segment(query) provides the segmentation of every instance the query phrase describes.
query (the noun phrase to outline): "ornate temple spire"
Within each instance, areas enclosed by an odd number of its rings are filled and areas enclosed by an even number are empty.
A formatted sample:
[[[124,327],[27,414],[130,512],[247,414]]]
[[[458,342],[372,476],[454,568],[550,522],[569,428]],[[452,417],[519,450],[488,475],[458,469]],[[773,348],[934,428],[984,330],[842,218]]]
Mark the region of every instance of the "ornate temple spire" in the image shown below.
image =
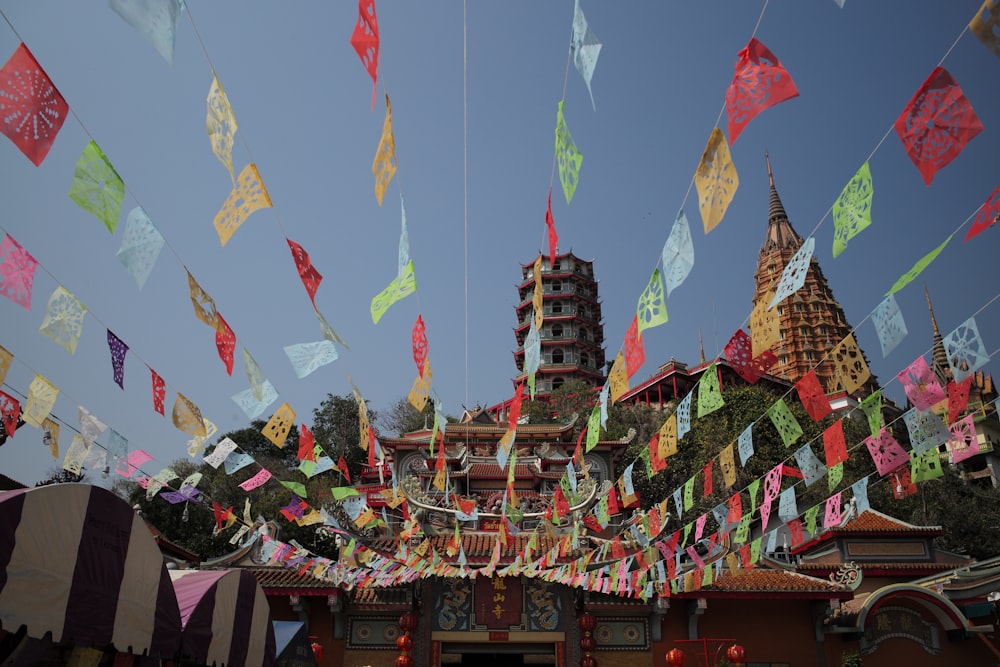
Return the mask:
[[[776,189],[768,153],[765,154],[770,188],[768,222],[768,232],[762,252],[778,248],[785,248],[798,249],[802,243],[802,239],[791,226],[784,208]]]
[[[703,342],[702,335],[701,327],[699,325],[699,337],[700,359],[700,364],[703,365],[705,364],[706,360]]]
[[[924,289],[932,326],[933,337],[932,358],[931,367],[941,382],[945,385],[951,378],[951,373],[945,349],[943,343],[943,338],[938,327],[927,287],[925,282]]]

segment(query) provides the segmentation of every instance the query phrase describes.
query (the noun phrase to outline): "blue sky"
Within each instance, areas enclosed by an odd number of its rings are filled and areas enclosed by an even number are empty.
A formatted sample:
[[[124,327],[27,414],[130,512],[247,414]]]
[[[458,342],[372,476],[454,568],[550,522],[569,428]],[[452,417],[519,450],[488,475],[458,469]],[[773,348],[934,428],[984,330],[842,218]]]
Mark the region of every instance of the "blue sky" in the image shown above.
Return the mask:
[[[40,262],[30,311],[0,299],[0,343],[16,357],[4,388],[22,393],[38,372],[62,389],[53,414],[74,427],[79,404],[156,458],[147,473],[186,455],[186,436],[152,410],[147,363],[167,380],[167,410],[179,390],[225,433],[249,421],[229,397],[249,386],[240,361],[230,378],[217,356],[212,331],[195,319],[188,296],[185,266],[208,293],[281,396],[306,421],[327,393],[349,393],[348,374],[377,411],[406,396],[416,372],[410,353],[410,330],[418,312],[426,321],[435,391],[450,415],[467,405],[493,404],[512,394],[515,306],[521,266],[545,247],[544,212],[552,172],[555,114],[564,90],[567,124],[584,159],[576,196],[567,207],[556,179],[552,202],[562,250],[594,261],[602,296],[608,359],[615,354],[681,205],[692,224],[696,258],[693,273],[668,299],[670,322],[644,334],[647,364],[633,380],[644,379],[670,358],[697,363],[699,328],[711,358],[749,316],[753,274],[767,223],[768,186],[763,152],[769,151],[779,194],[798,233],[815,233],[818,260],[888,395],[903,398],[895,374],[930,349],[931,334],[922,285],[926,281],[943,334],[975,315],[988,352],[1000,345],[996,271],[997,229],[962,244],[964,228],[919,279],[897,295],[910,335],[884,360],[869,315],[898,277],[964,222],[997,186],[1000,61],[969,33],[957,39],[981,1],[892,3],[772,0],[755,35],[782,61],[801,96],[765,111],[747,126],[732,149],[741,184],[723,222],[705,236],[690,181],[724,102],[737,53],[752,36],[763,2],[583,2],[587,20],[604,46],[593,79],[594,109],[579,73],[566,67],[573,2],[467,3],[467,95],[463,96],[463,5],[378,1],[382,67],[378,105],[371,112],[371,82],[348,41],[358,12],[354,3],[190,3],[191,16],[181,16],[172,67],[105,3],[0,2],[11,27],[0,24],[0,53],[6,59],[23,39],[73,110],[46,161],[37,169],[8,141],[0,141],[2,227]],[[913,94],[947,52],[946,61],[986,128],[927,188],[894,133],[881,140]],[[256,212],[223,248],[211,223],[232,188],[228,174],[210,151],[204,105],[215,67],[242,130],[233,152],[236,171],[255,161],[275,208]],[[102,147],[129,188],[115,236],[67,197],[75,163],[91,137]],[[282,347],[321,339],[319,328],[289,255],[285,236],[303,245],[324,278],[315,302],[350,346],[337,361],[298,381]],[[874,183],[873,223],[834,261],[829,207],[869,154]],[[142,205],[169,243],[141,292],[115,257],[129,209]],[[61,283],[90,309],[74,356],[38,333],[49,296]],[[419,292],[394,306],[373,326],[368,303],[396,274],[402,190]],[[33,484],[54,465],[36,429],[24,427],[0,449],[0,471]],[[385,92],[390,95],[399,169],[380,208],[373,194],[372,160],[382,131]],[[129,344],[124,391],[113,382],[106,327]],[[62,450],[70,444],[71,428],[63,425]]]

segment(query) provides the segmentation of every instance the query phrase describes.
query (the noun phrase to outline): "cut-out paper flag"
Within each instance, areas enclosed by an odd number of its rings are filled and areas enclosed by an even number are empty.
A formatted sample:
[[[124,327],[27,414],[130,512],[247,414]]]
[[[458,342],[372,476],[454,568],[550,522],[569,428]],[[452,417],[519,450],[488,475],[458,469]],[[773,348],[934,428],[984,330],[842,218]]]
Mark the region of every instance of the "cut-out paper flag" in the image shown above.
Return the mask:
[[[626,333],[624,344],[624,352],[625,356],[627,373],[629,378],[633,376],[645,362],[645,358],[644,344],[638,329],[638,318],[634,316]]]
[[[271,479],[272,475],[267,469],[262,468],[257,474],[239,485],[243,490],[248,492],[261,486],[270,479]]]
[[[6,348],[0,346],[0,385],[2,385],[10,368],[13,356]]]
[[[286,402],[272,416],[262,430],[262,434],[278,448],[283,448],[288,435],[290,433],[295,417],[295,413]]]
[[[426,335],[426,328],[421,314],[418,315],[411,332],[412,357],[418,369],[418,373],[422,376],[428,355],[428,341]]]
[[[825,502],[824,520],[823,524],[824,528],[828,529],[837,527],[841,521],[841,492],[827,498]]]
[[[776,312],[772,312],[769,305],[773,299],[775,294],[774,290],[768,290],[754,306],[751,313],[749,324],[752,346],[751,354],[755,357],[763,354],[780,341],[780,319]]]
[[[738,438],[737,447],[741,466],[745,466],[750,457],[754,454],[754,448],[752,434],[753,422],[743,430]]]
[[[842,421],[838,420],[824,430],[823,438],[826,467],[831,468],[848,460],[848,456]]]
[[[801,436],[803,432],[797,420],[791,412],[783,398],[780,398],[768,408],[767,414],[781,437],[784,444],[787,448]]]
[[[555,150],[558,166],[560,180],[567,204],[572,201],[579,179],[579,173],[582,163],[583,157],[574,142],[566,124],[564,113],[564,100],[559,100],[557,114],[557,122],[555,132]]]
[[[145,212],[141,207],[136,207],[129,214],[127,218],[121,245],[116,255],[119,260],[125,267],[139,288],[142,289],[152,270],[165,243],[165,239]]]
[[[332,327],[328,323],[324,315],[314,306],[315,313],[320,323],[320,328],[323,338],[340,345],[346,349],[350,349],[346,343]]]
[[[204,420],[198,407],[183,395],[178,393],[173,407],[172,416],[173,423],[177,429],[190,435],[197,436],[205,436],[206,430]]]
[[[150,368],[152,383],[152,397],[154,406],[154,410],[162,416],[166,413],[164,405],[165,399],[165,382],[163,378],[158,375],[156,371]]]
[[[920,356],[906,368],[899,372],[897,376],[910,402],[919,410],[927,410],[946,398],[945,392],[938,381],[936,376],[927,363],[923,356]]]
[[[69,112],[69,106],[26,46],[21,43],[0,71],[0,97],[3,101],[3,113],[0,117],[0,130],[36,167],[42,163],[50,150]]]
[[[78,406],[78,417],[80,425],[80,432],[81,436],[88,446],[92,445],[98,436],[99,438],[108,428],[106,424],[82,406]]]
[[[0,391],[0,422],[2,422],[3,431],[7,437],[14,437],[21,414],[21,407],[19,401],[5,392]]]
[[[790,260],[784,269],[775,294],[768,307],[770,309],[799,290],[804,284],[813,255],[815,243],[814,237],[810,236],[803,243]]]
[[[914,483],[919,483],[940,477],[944,475],[941,465],[941,461],[939,453],[934,450],[930,450],[919,455],[911,453],[911,463],[910,472],[911,478]]]
[[[548,194],[546,214],[545,215],[545,221],[547,232],[548,245],[550,262],[550,266],[554,266],[558,244],[558,235],[551,207],[551,187]]]
[[[401,192],[400,194],[401,220],[401,231],[398,246],[398,264],[397,277],[401,278],[405,272],[406,267],[410,261],[410,247],[409,242],[405,208]]]
[[[426,405],[430,397],[430,391],[432,376],[429,360],[425,362],[425,369],[416,377],[408,395],[408,401],[418,412],[422,412]]]
[[[255,462],[252,456],[243,452],[233,451],[228,455],[224,461],[226,475],[231,475],[238,471]]]
[[[46,314],[40,327],[39,331],[67,350],[70,354],[74,354],[83,328],[83,319],[88,310],[73,294],[60,285],[52,294],[49,299]]]
[[[915,407],[902,414],[907,429],[913,453],[919,455],[930,449],[935,449],[944,444],[951,438],[951,433],[946,426],[940,416],[928,410],[920,410]]]
[[[701,418],[722,407],[724,403],[720,385],[719,376],[716,364],[712,363],[702,374],[698,384],[698,396],[697,417]]]
[[[315,342],[290,345],[283,348],[291,363],[297,378],[302,379],[321,367],[335,361],[339,356],[333,343],[327,340]]]
[[[259,399],[262,398],[262,388],[264,381],[262,370],[248,350],[244,346],[243,351],[243,359],[249,383],[255,397]]]
[[[885,295],[886,297],[896,293],[915,279],[944,249],[955,234],[951,234],[940,245],[916,262],[913,267],[899,278]]]
[[[232,150],[238,126],[227,96],[217,77],[213,75],[213,80],[207,98],[207,110],[206,125],[213,153],[228,171],[235,187],[235,179],[232,158]]]
[[[870,370],[862,352],[858,346],[853,334],[849,334],[831,351],[831,356],[834,363],[835,379],[847,393],[852,394],[864,385],[871,375]]]
[[[834,227],[833,256],[838,257],[846,248],[849,241],[871,224],[871,213],[873,194],[873,187],[869,164],[867,160],[845,187],[833,205],[832,214]]]
[[[217,469],[237,447],[237,443],[228,437],[224,437],[214,448],[211,453],[207,454],[203,457],[204,462]]]
[[[691,402],[693,393],[689,392],[681,401],[678,405],[676,410],[677,422],[677,436],[680,440],[690,430],[691,418]]]
[[[128,441],[125,437],[118,433],[113,429],[109,429],[107,449],[107,464],[117,471],[127,464],[129,456]]]
[[[800,401],[808,414],[815,421],[819,421],[832,412],[832,408],[824,390],[813,370],[809,370],[795,385]]]
[[[972,375],[959,382],[949,382],[947,387],[948,401],[948,423],[951,424],[958,420],[961,415],[966,409],[968,404],[969,392],[972,380]]]
[[[752,342],[750,338],[741,328],[728,341],[724,349],[724,356],[734,371],[750,384],[755,384],[760,378],[777,360],[771,351],[766,350],[756,357],[752,357]]]
[[[952,437],[948,444],[951,455],[951,461],[956,464],[969,458],[979,453],[978,434],[975,424],[975,415],[967,415],[951,425],[950,429]]]
[[[232,396],[232,400],[237,404],[246,415],[248,419],[254,419],[260,416],[278,397],[278,393],[269,380],[265,380],[261,383],[260,392],[260,398],[257,397],[253,389],[249,388]]]
[[[575,66],[585,82],[592,101],[592,106],[596,111],[596,106],[591,87],[591,81],[602,47],[596,36],[590,28],[580,5],[580,0],[575,0],[574,13],[570,51]]]
[[[536,328],[534,318],[529,325],[529,330],[524,343],[524,372],[529,376],[529,389],[533,398],[534,392],[534,377],[540,366],[541,357],[540,336],[538,329]]]
[[[628,392],[629,388],[628,376],[623,352],[619,351],[608,374],[608,383],[610,393],[611,401],[615,402],[623,395]]]
[[[974,222],[970,227],[963,241],[967,241],[979,234],[987,228],[1000,222],[1000,186],[998,186],[983,205],[980,209]],[[998,6],[1000,6],[1000,0],[998,0]]]
[[[187,271],[190,297],[194,310],[196,316],[200,321],[214,329],[216,325],[216,309],[214,301],[210,295],[202,289],[191,274]]]
[[[290,248],[291,252],[297,271],[311,301],[315,308],[315,295],[322,280],[322,276],[313,265],[309,255],[302,246],[292,240],[285,238]]]
[[[975,14],[969,24],[969,30],[974,35],[990,50],[998,57],[1000,57],[1000,0],[984,0],[982,7]]]
[[[173,60],[177,23],[183,7],[183,0],[110,0],[111,8],[146,39],[169,64],[173,65]]]
[[[882,403],[882,393],[880,389],[875,391],[870,395],[862,400],[861,405],[862,410],[866,416],[870,431],[873,436],[877,435],[881,429],[883,424],[881,411]]]
[[[76,475],[81,474],[84,462],[89,452],[90,448],[78,434],[75,434],[71,444],[63,460],[62,469]]]
[[[84,149],[76,165],[69,195],[81,208],[98,218],[112,234],[115,232],[121,212],[124,199],[124,183],[96,142],[91,140]]]
[[[681,285],[690,273],[695,262],[693,243],[689,223],[682,208],[678,213],[661,254],[663,273],[667,297],[677,287]]]
[[[883,428],[877,436],[868,436],[864,441],[880,475],[884,476],[908,462],[909,456],[902,447],[888,431]]]
[[[222,246],[226,245],[234,233],[246,220],[253,213],[259,210],[273,207],[268,193],[261,179],[255,163],[249,163],[241,172],[232,190],[215,217],[213,224],[217,232]]]
[[[669,319],[665,303],[663,282],[658,268],[653,271],[647,286],[641,295],[637,305],[636,314],[638,321],[638,328],[639,336],[646,329],[666,323]]]
[[[0,294],[30,311],[30,302],[32,293],[34,276],[38,264],[37,260],[13,238],[6,233],[0,247]]]
[[[943,338],[943,342],[949,365],[952,371],[955,382],[961,382],[989,362],[990,357],[980,336],[975,318],[971,317]]]
[[[60,390],[44,377],[36,373],[34,378],[29,387],[25,408],[22,415],[24,422],[32,426],[41,427],[43,423],[48,417]]]
[[[872,318],[880,343],[884,358],[905,338],[908,333],[902,314],[893,295],[885,297],[872,313]]]
[[[407,266],[402,278],[394,278],[387,288],[373,298],[370,307],[373,323],[377,324],[388,309],[398,301],[413,293],[416,289],[416,284],[413,263],[412,260]]]
[[[544,315],[543,297],[544,293],[541,275],[542,259],[541,253],[536,259],[532,268],[534,283],[532,298],[533,312],[533,316],[536,329],[540,331],[543,323]]]
[[[231,376],[234,364],[234,357],[236,342],[236,338],[235,334],[231,328],[218,311],[216,314],[215,341],[219,357],[223,362],[226,368],[227,374]]]
[[[386,113],[381,137],[372,166],[372,171],[375,178],[375,196],[381,207],[385,192],[396,171],[397,167],[392,126],[390,98],[386,94]]]
[[[735,68],[734,78],[726,93],[726,107],[730,143],[734,144],[746,125],[761,112],[784,101],[798,96],[798,91],[791,77],[771,51],[756,38],[752,38],[747,46],[739,52]]]
[[[116,335],[107,329],[107,340],[110,352],[113,369],[113,379],[123,390],[125,360],[129,347]]]
[[[946,166],[957,157],[967,143],[983,130],[983,126],[960,87],[947,70],[938,66],[921,86],[896,120],[894,127],[904,146],[908,155],[920,172],[926,185],[930,185],[937,171]]]
[[[809,444],[805,444],[797,450],[794,454],[797,466],[802,473],[807,488],[820,479],[825,475],[827,471],[826,467],[813,452]]]
[[[359,18],[352,33],[350,41],[362,62],[373,82],[372,105],[374,111],[377,82],[379,54],[379,30],[374,0],[359,0]]]
[[[719,128],[713,128],[708,143],[695,173],[695,183],[699,198],[699,208],[703,223],[703,227],[706,234],[713,230],[721,221],[738,188],[739,180],[735,166],[732,161],[726,137]]]

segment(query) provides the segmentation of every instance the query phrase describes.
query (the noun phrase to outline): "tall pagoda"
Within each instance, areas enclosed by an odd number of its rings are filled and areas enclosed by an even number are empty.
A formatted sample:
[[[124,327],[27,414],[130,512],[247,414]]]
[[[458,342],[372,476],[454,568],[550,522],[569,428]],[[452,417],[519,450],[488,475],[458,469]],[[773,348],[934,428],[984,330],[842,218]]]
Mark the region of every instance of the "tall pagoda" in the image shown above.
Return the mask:
[[[594,277],[593,262],[583,260],[570,253],[555,256],[553,262],[546,256],[522,266],[522,281],[518,287],[519,299],[516,307],[517,323],[515,330],[517,348],[514,354],[518,374],[516,383],[524,379],[525,343],[531,324],[536,280],[534,271],[536,263],[540,263],[540,279],[542,287],[543,324],[540,331],[541,355],[535,391],[544,395],[575,379],[597,387],[604,383],[605,352],[603,327],[597,281]]]
[[[803,286],[774,307],[779,321],[780,339],[771,349],[778,361],[768,372],[795,384],[812,369],[828,394],[842,390],[836,379],[835,364],[828,353],[853,331],[839,303],[834,296],[814,255],[810,260]],[[792,226],[776,190],[770,160],[766,157],[770,189],[767,233],[760,252],[754,278],[755,284],[753,307],[765,300],[770,301],[786,267],[803,244],[803,240]],[[878,381],[872,376],[859,392],[867,394],[878,388]]]

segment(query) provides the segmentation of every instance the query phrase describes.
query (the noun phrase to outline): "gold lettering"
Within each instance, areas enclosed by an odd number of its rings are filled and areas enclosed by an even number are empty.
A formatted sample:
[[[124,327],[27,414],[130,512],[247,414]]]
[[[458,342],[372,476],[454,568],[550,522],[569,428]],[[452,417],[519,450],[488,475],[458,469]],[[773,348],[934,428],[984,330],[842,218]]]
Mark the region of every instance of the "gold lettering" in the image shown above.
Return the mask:
[[[502,616],[504,611],[502,607],[498,604],[497,604],[492,611],[498,621]]]

